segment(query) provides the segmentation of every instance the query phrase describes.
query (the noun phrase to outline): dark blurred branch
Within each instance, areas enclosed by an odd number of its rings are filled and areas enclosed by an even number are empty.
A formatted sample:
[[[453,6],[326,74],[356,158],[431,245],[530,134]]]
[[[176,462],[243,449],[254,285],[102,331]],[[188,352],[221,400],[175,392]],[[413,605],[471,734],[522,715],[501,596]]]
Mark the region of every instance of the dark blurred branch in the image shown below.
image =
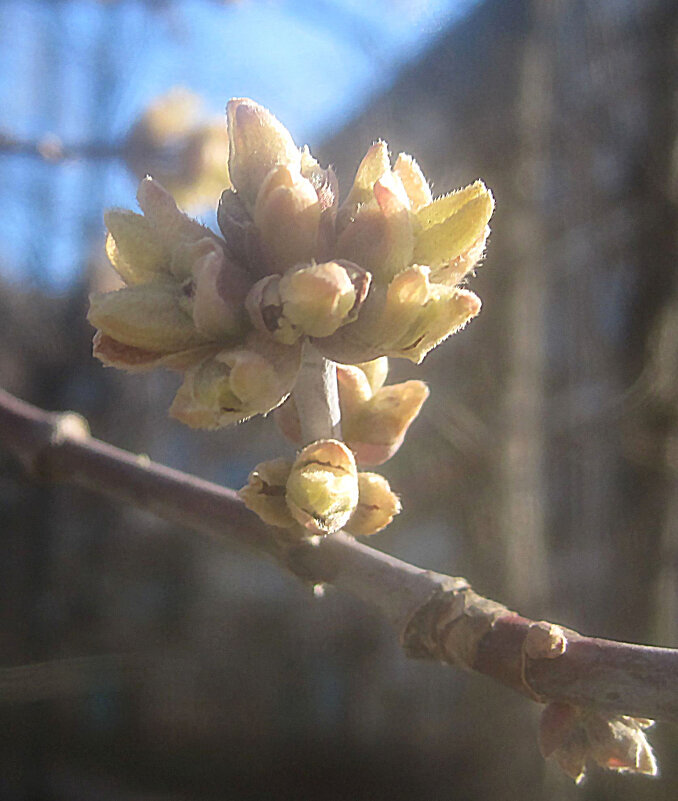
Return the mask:
[[[41,480],[62,481],[86,487],[153,512],[163,518],[220,538],[226,535],[248,547],[267,554],[308,582],[327,582],[378,607],[401,634],[403,645],[409,656],[436,659],[487,675],[539,702],[557,701],[634,716],[678,721],[678,651],[590,638],[548,623],[532,621],[515,614],[502,605],[476,594],[464,579],[426,571],[370,548],[341,533],[318,541],[292,542],[246,509],[235,492],[134,455],[92,438],[83,419],[72,413],[59,414],[44,412],[0,390],[0,442],[20,460],[31,477]]]
[[[48,135],[38,140],[24,140],[18,139],[5,132],[0,131],[0,155],[19,155],[33,157],[46,161],[55,162],[70,160],[110,160],[123,158],[125,154],[125,148],[121,144],[101,142],[87,142],[76,144],[66,145],[56,136]]]

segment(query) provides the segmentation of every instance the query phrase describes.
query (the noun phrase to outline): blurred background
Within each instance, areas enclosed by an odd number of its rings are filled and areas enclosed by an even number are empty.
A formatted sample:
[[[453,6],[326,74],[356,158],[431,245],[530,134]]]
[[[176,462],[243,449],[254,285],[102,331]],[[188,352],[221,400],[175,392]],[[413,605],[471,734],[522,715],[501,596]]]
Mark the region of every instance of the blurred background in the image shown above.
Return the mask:
[[[334,163],[345,190],[362,154],[376,137],[416,156],[438,195],[482,176],[498,201],[488,255],[472,284],[485,303],[480,319],[428,357],[421,369],[393,363],[392,378],[423,377],[434,390],[402,450],[383,470],[404,500],[405,512],[376,541],[377,546],[424,567],[467,577],[477,590],[533,617],[556,620],[589,634],[678,647],[678,4],[670,0],[313,0],[107,0],[0,0],[0,386],[49,410],[73,409],[87,416],[96,437],[236,488],[258,460],[290,451],[267,419],[217,433],[190,431],[165,417],[177,378],[164,373],[128,377],[92,360],[86,295],[111,284],[113,272],[103,258],[103,208],[135,206],[136,181],[149,172],[171,189],[186,209],[211,225],[223,181],[223,107],[230,96],[249,96],[268,106],[324,164]],[[0,799],[11,801],[180,801],[218,799],[404,800],[675,799],[678,795],[678,732],[661,723],[652,734],[663,772],[658,780],[629,779],[596,771],[578,788],[538,755],[537,707],[484,679],[402,657],[391,629],[371,610],[330,590],[323,599],[264,561],[83,491],[29,483],[9,454],[0,453]]]

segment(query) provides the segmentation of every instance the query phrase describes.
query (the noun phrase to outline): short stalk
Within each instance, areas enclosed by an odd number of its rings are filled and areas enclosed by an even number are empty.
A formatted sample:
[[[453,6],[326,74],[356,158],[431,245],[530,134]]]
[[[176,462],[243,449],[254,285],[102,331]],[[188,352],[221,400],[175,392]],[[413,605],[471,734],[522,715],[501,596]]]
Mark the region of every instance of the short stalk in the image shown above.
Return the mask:
[[[341,419],[335,363],[325,358],[310,342],[306,341],[303,348],[301,369],[294,388],[293,396],[301,424],[302,444],[306,445],[321,439],[341,439]]]

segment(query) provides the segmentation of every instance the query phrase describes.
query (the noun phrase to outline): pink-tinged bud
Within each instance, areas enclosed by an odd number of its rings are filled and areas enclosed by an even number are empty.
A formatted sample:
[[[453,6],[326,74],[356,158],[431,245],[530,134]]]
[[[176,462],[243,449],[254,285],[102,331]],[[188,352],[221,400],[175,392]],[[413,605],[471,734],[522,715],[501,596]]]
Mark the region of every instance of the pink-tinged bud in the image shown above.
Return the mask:
[[[657,774],[657,762],[644,730],[647,726],[647,720],[640,721],[628,716],[607,717],[601,713],[589,713],[584,716],[584,726],[589,742],[589,755],[601,767],[618,772],[627,773],[638,773],[653,776]]]
[[[245,420],[256,414],[266,414],[283,402],[293,387],[300,364],[300,349],[280,346],[253,332],[241,347],[222,351],[214,357],[186,371],[184,381],[177,394],[170,410],[171,415],[192,427],[214,429]]]
[[[416,218],[421,227],[417,235],[414,250],[414,260],[419,263],[429,265],[435,270],[456,259],[468,257],[468,252],[482,239],[486,238],[486,230],[494,208],[494,199],[491,193],[480,180],[473,184],[449,195],[437,199],[417,213]]]
[[[357,266],[347,262],[331,262],[298,267],[281,276],[269,276],[256,283],[246,298],[247,309],[254,325],[281,343],[291,344],[303,335],[324,337],[332,334],[341,326],[355,319],[359,308],[369,288],[370,275]]]
[[[236,190],[242,197],[251,213],[263,180],[273,168],[279,165],[288,166],[292,171],[299,172],[301,164],[301,154],[288,131],[268,110],[251,100],[244,98],[230,100],[227,107],[227,115],[230,150],[229,157],[229,172],[232,184]]]
[[[378,141],[369,148],[357,170],[353,185],[346,199],[339,209],[337,221],[337,225],[340,231],[354,218],[359,207],[370,202],[373,198],[373,191],[375,183],[383,176],[390,171],[390,163],[387,144],[382,141]]]
[[[283,272],[297,263],[310,261],[314,256],[321,212],[318,196],[312,184],[298,172],[294,172],[283,164],[272,169],[265,178],[258,193],[254,213],[254,221],[260,233],[272,271]]]
[[[288,478],[286,489],[286,499],[288,507],[295,520],[314,534],[326,535],[339,530],[344,526],[356,509],[359,494],[357,471],[354,458],[350,450],[342,442],[335,440],[319,440],[307,446],[299,453]]]
[[[223,341],[238,334],[243,328],[245,317],[244,300],[250,286],[250,281],[243,271],[230,259],[226,257],[222,248],[208,239],[210,247],[192,266],[193,280],[189,287],[193,292],[192,314],[196,329],[210,339]]]
[[[349,365],[337,364],[336,368],[342,418],[342,429],[349,419],[356,416],[374,394],[366,373],[358,365]]]
[[[93,355],[97,358],[106,366],[114,367],[131,372],[142,372],[157,367],[163,367],[169,369],[183,371],[203,361],[215,353],[215,348],[212,344],[175,352],[154,351],[124,344],[105,334],[101,331],[97,331],[93,339]]]
[[[105,334],[123,344],[147,350],[166,353],[184,350],[207,344],[208,338],[194,328],[192,319],[183,309],[181,288],[175,284],[157,283],[124,288],[108,293],[91,295],[88,320]]]
[[[285,499],[286,485],[292,466],[292,462],[284,459],[277,459],[260,463],[249,475],[247,485],[239,490],[238,494],[248,508],[255,513],[267,524],[283,528],[290,528],[296,524],[290,512]]]
[[[346,225],[338,239],[336,247],[337,254],[358,263],[373,274],[377,281],[387,283],[411,262],[414,245],[414,235],[408,199],[400,181],[389,170],[373,186],[374,201],[358,210],[354,217]]]
[[[399,153],[393,169],[394,174],[401,180],[410,202],[410,208],[415,213],[424,207],[432,203],[433,199],[429,185],[416,161],[409,154]]]
[[[369,536],[378,532],[385,528],[401,510],[401,505],[397,496],[390,488],[388,481],[380,474],[364,472],[358,474],[359,497],[358,504],[354,513],[345,527],[346,531],[355,536]]]
[[[402,383],[382,387],[366,402],[358,407],[352,414],[343,415],[343,394],[339,393],[342,404],[342,427],[345,441],[354,452],[358,465],[380,465],[392,457],[400,447],[410,425],[418,415],[429,394],[427,386],[422,381],[412,380]]]
[[[657,774],[657,765],[655,757],[644,730],[651,725],[652,721],[624,716],[606,714],[600,711],[575,707],[565,703],[551,703],[543,710],[540,728],[540,746],[544,757],[553,757],[562,769],[578,783],[584,778],[588,761],[593,761],[603,768],[618,772],[638,773],[653,776]]]

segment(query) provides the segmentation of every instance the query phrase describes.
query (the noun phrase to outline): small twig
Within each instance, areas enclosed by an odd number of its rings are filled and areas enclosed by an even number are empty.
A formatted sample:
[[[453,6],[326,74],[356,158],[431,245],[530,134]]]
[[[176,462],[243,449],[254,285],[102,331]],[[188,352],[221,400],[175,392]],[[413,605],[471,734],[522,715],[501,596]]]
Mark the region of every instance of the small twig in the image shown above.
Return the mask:
[[[310,581],[330,583],[379,608],[400,633],[407,655],[445,661],[489,676],[532,699],[542,702],[557,701],[623,714],[678,722],[678,650],[637,645],[587,637],[548,623],[529,620],[474,592],[465,580],[426,571],[364,545],[341,533],[315,543],[303,542],[291,551],[281,544],[275,531],[246,509],[233,491],[154,463],[92,438],[80,416],[43,412],[0,390],[0,443],[19,458],[33,478],[66,482],[87,487],[153,512],[165,519],[219,537],[226,535],[251,548],[271,556]]]
[[[341,421],[335,363],[324,358],[310,342],[305,341],[303,348],[301,369],[294,388],[293,396],[302,428],[302,440],[304,445],[322,439],[341,439]]]
[[[64,144],[59,137],[49,134],[38,140],[25,140],[16,138],[6,132],[0,131],[0,155],[16,155],[33,157],[48,162],[57,163],[70,160],[113,160],[125,158],[125,146],[118,143],[96,142],[87,142],[71,144]]]

